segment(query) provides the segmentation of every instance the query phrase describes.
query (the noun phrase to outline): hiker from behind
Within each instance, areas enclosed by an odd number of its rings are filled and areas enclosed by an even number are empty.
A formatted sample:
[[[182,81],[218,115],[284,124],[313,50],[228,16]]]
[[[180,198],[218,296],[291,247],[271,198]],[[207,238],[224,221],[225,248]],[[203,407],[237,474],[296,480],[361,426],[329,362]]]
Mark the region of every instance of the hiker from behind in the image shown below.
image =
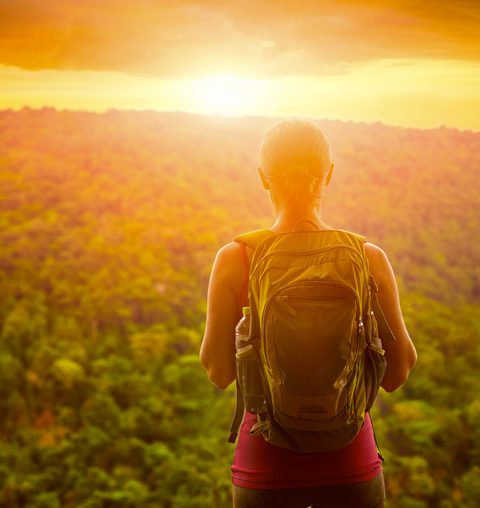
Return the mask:
[[[264,188],[269,192],[276,216],[271,228],[242,234],[218,251],[210,277],[205,335],[201,346],[200,359],[213,383],[223,390],[236,380],[239,402],[230,437],[232,443],[238,438],[232,466],[233,504],[235,508],[383,507],[385,494],[381,457],[378,453],[369,412],[380,386],[389,393],[404,384],[416,360],[416,352],[403,321],[394,273],[385,252],[360,235],[331,227],[322,221],[320,209],[322,193],[332,177],[333,165],[328,144],[322,132],[314,122],[304,119],[288,119],[275,124],[265,135],[260,150],[259,175]]]

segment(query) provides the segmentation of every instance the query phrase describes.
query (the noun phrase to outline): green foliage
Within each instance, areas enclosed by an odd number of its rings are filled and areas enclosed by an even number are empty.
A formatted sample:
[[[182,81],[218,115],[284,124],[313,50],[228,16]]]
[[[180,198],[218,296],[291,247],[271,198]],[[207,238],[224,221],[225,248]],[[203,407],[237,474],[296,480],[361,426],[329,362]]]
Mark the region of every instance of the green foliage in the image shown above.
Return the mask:
[[[197,360],[202,333],[208,277],[216,250],[240,232],[266,226],[272,218],[270,203],[257,181],[255,148],[272,120],[258,118],[224,119],[169,113],[111,111],[103,114],[27,110],[0,113],[0,412],[0,507],[109,507],[222,508],[230,504],[230,465],[234,448],[225,442],[234,406],[233,387],[222,393],[209,383]],[[480,404],[478,400],[480,359],[480,258],[477,171],[480,163],[479,134],[445,129],[425,131],[321,121],[331,141],[337,159],[334,179],[324,198],[324,217],[337,227],[356,230],[386,249],[398,276],[405,318],[420,358],[407,384],[393,394],[381,394],[372,415],[383,456],[390,508],[468,508],[480,505]]]

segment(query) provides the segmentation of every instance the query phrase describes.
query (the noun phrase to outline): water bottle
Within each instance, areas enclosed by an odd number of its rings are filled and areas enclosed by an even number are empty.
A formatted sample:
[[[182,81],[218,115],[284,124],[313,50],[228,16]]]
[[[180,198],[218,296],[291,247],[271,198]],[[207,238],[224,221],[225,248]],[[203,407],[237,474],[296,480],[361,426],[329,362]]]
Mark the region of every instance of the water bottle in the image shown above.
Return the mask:
[[[250,307],[242,307],[242,312],[243,316],[238,323],[235,330],[235,344],[237,352],[244,348],[244,347],[248,345],[248,341],[250,328]]]
[[[261,373],[258,357],[253,345],[249,343],[250,319],[250,307],[243,307],[243,316],[237,325],[235,330],[236,360],[237,374],[246,410],[253,413],[262,413],[266,411],[266,405]]]

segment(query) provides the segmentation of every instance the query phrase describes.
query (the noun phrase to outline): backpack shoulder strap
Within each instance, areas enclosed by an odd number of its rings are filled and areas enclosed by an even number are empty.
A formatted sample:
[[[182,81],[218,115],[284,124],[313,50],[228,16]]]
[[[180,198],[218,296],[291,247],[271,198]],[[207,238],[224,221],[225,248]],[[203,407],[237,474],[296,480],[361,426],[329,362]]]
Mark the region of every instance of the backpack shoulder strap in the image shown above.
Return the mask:
[[[255,250],[258,244],[264,239],[275,234],[270,229],[260,229],[254,231],[241,234],[233,239],[240,244],[240,250],[243,266],[244,264],[244,276],[241,288],[240,295],[243,295],[246,290],[248,290],[248,286],[250,267],[250,263],[246,248],[247,246]]]
[[[275,233],[269,229],[259,229],[253,231],[241,234],[235,237],[234,240],[238,242],[243,243],[255,250],[260,243],[260,242],[269,237],[275,235]]]
[[[338,230],[341,232],[345,233],[350,236],[354,238],[363,243],[367,242],[368,241],[366,237],[357,233],[355,233],[350,231],[342,230]]]
[[[371,292],[372,302],[372,309],[374,313],[377,323],[379,335],[381,339],[383,344],[395,341],[396,340],[395,336],[388,323],[378,300],[378,288],[374,278],[370,275],[369,283]]]
[[[371,301],[372,309],[376,318],[379,333],[382,343],[387,343],[395,340],[395,336],[388,323],[378,300],[378,287],[373,276],[369,273],[369,284],[371,295]],[[366,237],[355,233],[348,233],[353,237],[357,239],[363,246],[368,241]],[[366,257],[365,249],[363,248],[364,252]]]
[[[357,233],[352,232],[345,230],[340,229],[333,232],[340,236],[347,242],[357,247],[356,248],[364,253],[364,244],[368,241],[366,237]]]

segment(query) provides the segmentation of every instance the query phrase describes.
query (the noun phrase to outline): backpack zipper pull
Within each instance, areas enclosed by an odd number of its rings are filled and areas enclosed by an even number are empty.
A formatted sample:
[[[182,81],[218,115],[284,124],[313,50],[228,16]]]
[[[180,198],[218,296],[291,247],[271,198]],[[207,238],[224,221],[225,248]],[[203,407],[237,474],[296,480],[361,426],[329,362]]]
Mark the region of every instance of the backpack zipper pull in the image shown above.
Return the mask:
[[[358,323],[358,331],[359,335],[362,335],[364,331],[364,324],[362,316],[359,316]]]

